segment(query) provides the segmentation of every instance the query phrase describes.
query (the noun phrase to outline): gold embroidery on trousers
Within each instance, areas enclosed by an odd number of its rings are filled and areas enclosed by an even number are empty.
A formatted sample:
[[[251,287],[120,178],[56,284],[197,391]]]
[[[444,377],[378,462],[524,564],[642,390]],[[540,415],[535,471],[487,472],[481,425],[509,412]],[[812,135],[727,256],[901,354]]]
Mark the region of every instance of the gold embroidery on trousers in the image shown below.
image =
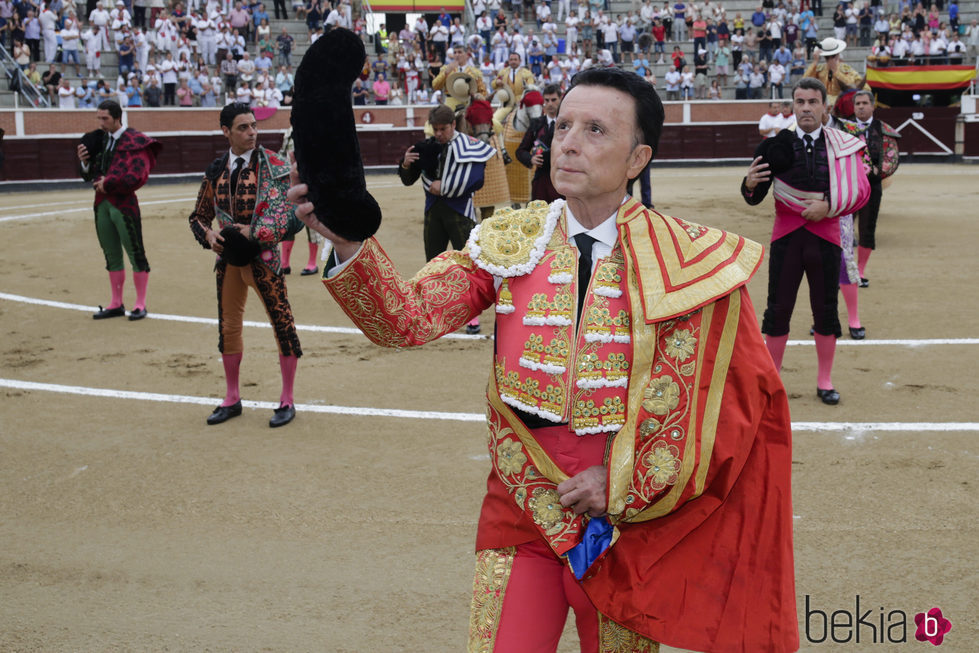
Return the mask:
[[[484,550],[477,552],[470,617],[468,653],[492,653],[499,626],[506,589],[512,569],[516,550],[514,546],[509,548]]]
[[[659,643],[646,638],[639,634],[629,630],[599,613],[599,653],[659,653]]]

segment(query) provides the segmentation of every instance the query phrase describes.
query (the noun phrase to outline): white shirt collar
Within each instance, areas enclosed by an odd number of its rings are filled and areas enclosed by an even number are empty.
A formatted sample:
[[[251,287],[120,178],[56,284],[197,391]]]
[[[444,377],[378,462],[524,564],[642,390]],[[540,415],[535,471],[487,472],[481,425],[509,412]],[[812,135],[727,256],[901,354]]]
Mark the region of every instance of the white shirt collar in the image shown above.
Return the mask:
[[[235,159],[239,157],[244,158],[244,163],[242,167],[245,168],[249,166],[252,155],[255,150],[253,149],[249,150],[242,154],[238,155],[234,154],[229,148],[229,155],[228,166],[229,170],[234,168],[233,167]]]
[[[818,128],[809,134],[815,142],[818,138],[821,136],[822,126],[821,124]],[[798,138],[802,139],[806,133],[799,127],[797,125],[795,130]]]
[[[870,119],[866,121],[862,121],[858,120],[858,124],[862,127],[868,127],[872,124],[873,120],[873,119],[872,115]]]
[[[579,222],[575,217],[569,205],[565,205],[567,221],[567,231],[569,242],[574,243],[573,237],[581,233],[586,233],[607,247],[607,252],[610,253],[618,238],[618,231],[616,223],[616,218],[619,210],[618,208],[605,220],[597,226],[589,230]],[[623,204],[629,196],[624,196],[622,202]],[[595,256],[596,259],[601,257]]]
[[[118,140],[123,134],[127,128],[124,124],[119,129],[109,135],[113,139],[113,144],[118,141]]]

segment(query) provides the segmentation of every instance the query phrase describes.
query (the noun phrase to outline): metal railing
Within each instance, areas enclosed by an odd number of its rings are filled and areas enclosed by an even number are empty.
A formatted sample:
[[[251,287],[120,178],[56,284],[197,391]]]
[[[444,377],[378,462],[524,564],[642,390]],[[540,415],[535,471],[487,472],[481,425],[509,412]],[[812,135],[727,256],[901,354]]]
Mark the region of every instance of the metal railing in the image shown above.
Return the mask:
[[[0,67],[3,71],[9,89],[15,92],[15,97],[21,97],[30,107],[51,107],[48,97],[30,81],[10,54],[6,48],[0,48]]]

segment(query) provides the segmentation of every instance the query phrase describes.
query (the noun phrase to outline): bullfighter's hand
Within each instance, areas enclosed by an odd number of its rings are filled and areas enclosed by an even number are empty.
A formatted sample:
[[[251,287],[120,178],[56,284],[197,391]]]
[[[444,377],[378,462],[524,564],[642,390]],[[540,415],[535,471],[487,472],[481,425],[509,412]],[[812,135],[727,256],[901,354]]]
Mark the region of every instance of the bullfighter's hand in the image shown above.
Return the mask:
[[[556,486],[562,505],[573,509],[576,514],[588,513],[591,517],[598,517],[607,513],[607,500],[606,491],[607,471],[604,466],[599,465],[588,468]]]

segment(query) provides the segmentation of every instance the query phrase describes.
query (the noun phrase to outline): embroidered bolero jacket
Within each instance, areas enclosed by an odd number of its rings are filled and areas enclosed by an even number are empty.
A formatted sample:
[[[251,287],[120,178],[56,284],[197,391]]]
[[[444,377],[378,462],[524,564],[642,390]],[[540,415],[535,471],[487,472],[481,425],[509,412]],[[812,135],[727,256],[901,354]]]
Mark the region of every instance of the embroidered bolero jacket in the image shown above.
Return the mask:
[[[474,229],[465,249],[440,254],[410,280],[402,279],[376,241],[370,238],[342,270],[323,282],[342,308],[373,342],[388,347],[419,345],[454,331],[492,305],[496,311],[496,348],[486,396],[491,468],[477,539],[477,549],[513,546],[539,536],[564,557],[585,540],[590,520],[562,507],[555,487],[568,477],[519,418],[514,408],[567,427],[579,437],[607,436],[607,521],[612,531],[608,548],[575,574],[601,613],[650,639],[697,650],[791,650],[798,638],[792,577],[789,419],[785,394],[763,342],[744,286],[762,261],[762,246],[739,236],[657,213],[628,198],[617,214],[618,240],[610,255],[597,261],[578,321],[577,250],[568,242],[564,202],[531,202],[526,209],[499,211]],[[697,609],[676,620],[676,589]],[[735,606],[756,601],[766,609],[738,612]]]

